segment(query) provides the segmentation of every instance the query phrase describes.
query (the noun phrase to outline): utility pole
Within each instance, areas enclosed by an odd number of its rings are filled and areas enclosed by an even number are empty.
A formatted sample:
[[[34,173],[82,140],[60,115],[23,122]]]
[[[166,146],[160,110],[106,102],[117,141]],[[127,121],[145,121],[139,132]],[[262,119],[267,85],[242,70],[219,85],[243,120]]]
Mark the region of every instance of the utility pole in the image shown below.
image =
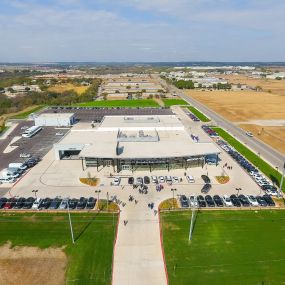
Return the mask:
[[[109,193],[107,191],[107,212],[109,208],[108,209],[109,203]]]
[[[173,210],[174,208],[174,192],[178,190],[176,188],[172,188],[171,190],[173,194],[172,207]]]
[[[71,234],[72,242],[74,245],[75,243],[73,231],[72,223],[70,214],[69,203],[69,198],[68,200],[67,206],[68,212],[69,222]]]

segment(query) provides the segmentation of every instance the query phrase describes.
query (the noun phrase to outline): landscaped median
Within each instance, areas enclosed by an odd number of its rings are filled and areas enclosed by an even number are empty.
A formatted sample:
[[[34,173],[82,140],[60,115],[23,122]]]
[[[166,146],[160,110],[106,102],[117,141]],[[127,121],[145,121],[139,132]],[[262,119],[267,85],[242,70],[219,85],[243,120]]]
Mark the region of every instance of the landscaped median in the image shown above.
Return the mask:
[[[43,105],[39,105],[41,106],[37,106],[27,111],[21,112],[16,115],[13,116],[9,119],[25,119],[31,114],[39,111],[45,107],[47,106]]]
[[[189,105],[189,103],[182,99],[165,99],[161,100],[163,101],[165,107],[170,107],[176,105]]]
[[[280,184],[282,175],[274,168],[271,166],[243,144],[232,136],[229,133],[222,129],[217,127],[212,127],[212,128],[216,133],[233,147],[241,154],[253,164],[263,173],[274,182],[276,182],[279,186]],[[282,189],[284,192],[285,188],[285,184],[284,182]]]
[[[192,106],[188,106],[190,107],[187,107],[190,112],[192,113],[199,119],[203,122],[209,122],[210,120],[209,118],[199,111],[194,107]]]
[[[284,238],[285,231],[282,225],[285,218],[285,210],[238,211],[234,210],[230,211],[203,211],[198,210],[197,214],[191,242],[188,239],[191,217],[191,211],[184,211],[162,212],[160,215],[162,230],[162,235],[163,245],[169,281],[169,285],[189,285],[187,284],[212,285],[229,284],[233,285],[248,284],[282,284],[284,280],[285,255]]]
[[[151,99],[135,99],[133,100],[111,100],[93,101],[80,103],[76,104],[76,106],[87,107],[104,107],[108,108],[117,107],[129,108],[146,107],[160,107],[158,103]]]

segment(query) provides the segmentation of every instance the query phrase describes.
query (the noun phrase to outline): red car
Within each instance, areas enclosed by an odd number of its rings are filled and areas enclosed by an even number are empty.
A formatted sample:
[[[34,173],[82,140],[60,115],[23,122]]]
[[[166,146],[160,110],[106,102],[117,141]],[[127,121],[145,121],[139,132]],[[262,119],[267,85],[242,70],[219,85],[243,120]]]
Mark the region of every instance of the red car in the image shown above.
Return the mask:
[[[16,202],[16,199],[15,198],[12,198],[8,199],[8,200],[4,206],[3,209],[12,209],[14,206]]]

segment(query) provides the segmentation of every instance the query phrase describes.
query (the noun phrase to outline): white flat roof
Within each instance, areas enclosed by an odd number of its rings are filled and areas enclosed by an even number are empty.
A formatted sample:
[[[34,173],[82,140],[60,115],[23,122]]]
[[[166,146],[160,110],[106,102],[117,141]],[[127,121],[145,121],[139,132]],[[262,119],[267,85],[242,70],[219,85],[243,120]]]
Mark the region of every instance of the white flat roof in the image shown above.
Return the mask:
[[[39,118],[47,119],[54,118],[70,118],[74,116],[74,113],[43,113],[38,116],[36,117]]]
[[[142,159],[176,157],[199,156],[221,152],[212,142],[202,143],[196,143],[191,139],[189,134],[183,129],[164,130],[157,131],[159,137],[159,141],[127,141],[119,142],[119,155],[117,154],[116,149],[118,141],[118,128],[114,131],[107,131],[94,128],[84,125],[85,127],[73,129],[54,147],[61,150],[68,149],[71,145],[73,149],[76,145],[81,150],[80,155],[82,157],[105,158],[112,158],[131,159],[135,158]],[[131,130],[122,132],[129,137],[134,135],[134,133],[138,134],[138,130],[142,130],[136,126],[137,131]],[[111,121],[116,120],[113,118],[108,118],[104,123],[111,126]],[[164,118],[165,119],[153,124],[157,124],[166,123],[168,119]],[[117,122],[118,125],[126,123],[121,118]],[[153,136],[154,132],[145,132],[145,135],[149,135]],[[179,120],[175,119],[178,121],[176,125],[182,125]],[[174,122],[175,118],[169,121]],[[134,122],[135,125],[140,123]],[[146,124],[142,124],[144,127]]]

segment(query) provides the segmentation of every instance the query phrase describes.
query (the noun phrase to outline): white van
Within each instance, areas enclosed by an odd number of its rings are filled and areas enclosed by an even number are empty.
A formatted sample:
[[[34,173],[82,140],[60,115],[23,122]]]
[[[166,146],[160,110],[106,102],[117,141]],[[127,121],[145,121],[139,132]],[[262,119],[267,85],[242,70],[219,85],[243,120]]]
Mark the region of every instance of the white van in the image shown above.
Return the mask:
[[[194,183],[195,181],[194,177],[190,175],[187,175],[186,178],[189,184],[190,183]]]
[[[7,166],[10,168],[18,168],[16,169],[26,170],[27,169],[27,165],[26,165],[22,163],[11,163]]]

